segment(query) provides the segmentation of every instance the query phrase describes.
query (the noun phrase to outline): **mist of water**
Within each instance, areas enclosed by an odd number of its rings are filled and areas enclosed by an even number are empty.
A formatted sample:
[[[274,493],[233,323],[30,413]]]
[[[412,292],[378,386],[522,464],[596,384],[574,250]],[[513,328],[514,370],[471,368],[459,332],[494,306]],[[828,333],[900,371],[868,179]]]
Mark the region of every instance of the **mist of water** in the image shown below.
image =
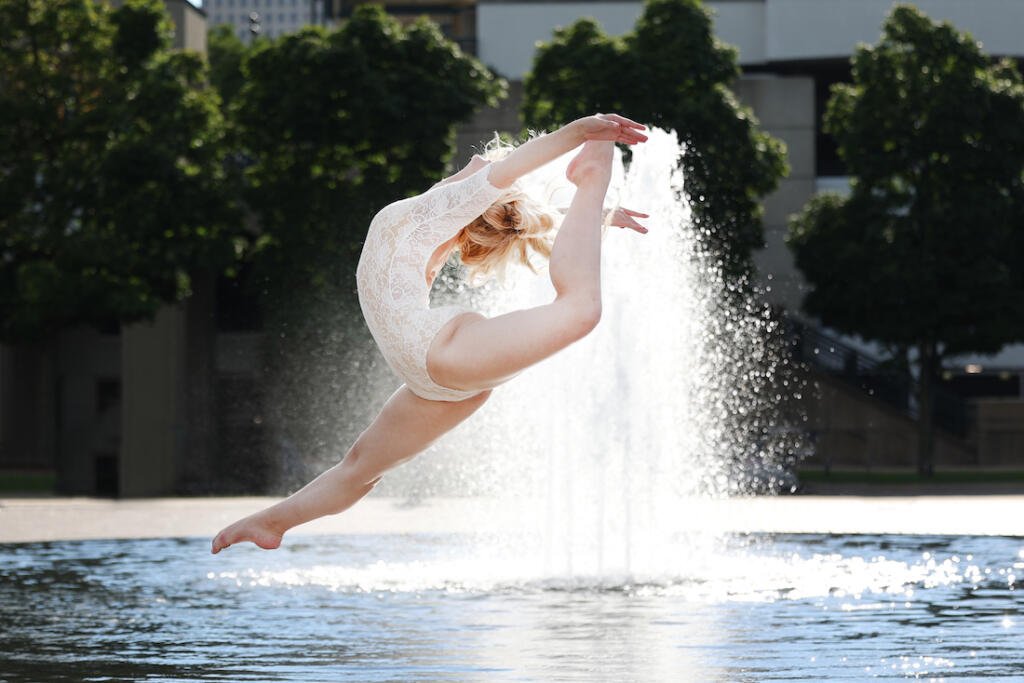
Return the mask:
[[[782,463],[791,455],[798,436],[780,410],[784,393],[795,390],[785,373],[785,359],[774,339],[775,324],[741,283],[727,281],[713,257],[701,251],[678,163],[682,150],[674,133],[652,129],[647,143],[636,147],[627,170],[618,159],[607,202],[651,214],[646,235],[610,226],[603,241],[603,319],[592,335],[495,390],[488,404],[426,455],[388,476],[382,493],[420,498],[432,495],[496,495],[521,508],[523,519],[540,519],[535,543],[543,539],[545,564],[560,573],[655,572],[693,550],[692,541],[671,551],[676,526],[688,514],[686,498],[696,495],[718,496],[779,490],[788,485]],[[507,283],[470,294],[479,310],[491,315],[548,302],[554,294],[546,274],[523,272],[511,274]],[[572,190],[563,177],[569,154],[523,181],[531,195],[547,197],[554,205],[568,205]]]

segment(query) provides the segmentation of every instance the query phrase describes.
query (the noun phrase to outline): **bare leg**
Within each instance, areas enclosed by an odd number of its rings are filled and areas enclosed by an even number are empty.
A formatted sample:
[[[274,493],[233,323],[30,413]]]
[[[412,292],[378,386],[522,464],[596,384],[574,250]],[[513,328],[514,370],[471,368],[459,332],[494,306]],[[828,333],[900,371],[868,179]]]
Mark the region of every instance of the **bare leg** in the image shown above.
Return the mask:
[[[577,189],[554,242],[549,271],[557,296],[552,303],[491,318],[472,313],[453,319],[438,335],[428,352],[427,367],[432,379],[443,386],[466,390],[493,388],[525,368],[548,357],[589,333],[596,326],[601,314],[601,295],[600,272],[602,207],[610,179],[614,145],[610,142],[587,142],[566,173]]]
[[[387,402],[375,420],[358,438],[342,461],[281,502],[236,522],[223,530],[213,539],[212,552],[216,553],[232,544],[249,541],[265,549],[278,548],[284,533],[291,528],[320,517],[344,511],[372,490],[385,472],[415,456],[482,406],[489,396],[487,391],[460,402],[430,401],[417,396],[403,385]]]

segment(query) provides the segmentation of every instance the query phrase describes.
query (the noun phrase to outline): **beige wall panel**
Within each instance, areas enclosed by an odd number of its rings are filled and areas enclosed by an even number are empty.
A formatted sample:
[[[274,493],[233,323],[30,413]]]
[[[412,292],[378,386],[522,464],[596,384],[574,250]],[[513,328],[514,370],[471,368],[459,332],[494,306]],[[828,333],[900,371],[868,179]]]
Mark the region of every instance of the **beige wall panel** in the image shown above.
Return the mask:
[[[794,264],[793,254],[784,241],[786,233],[780,229],[766,229],[765,234],[766,247],[754,253],[754,262],[757,269],[757,282],[763,287],[771,287],[766,293],[767,298],[771,303],[784,306],[789,311],[799,311],[807,285]]]
[[[736,96],[744,103],[752,107],[762,127],[767,128],[793,128],[798,127],[813,128],[815,124],[814,109],[814,82],[812,78],[804,76],[779,76],[756,74],[741,77],[735,87]]]
[[[882,22],[895,4],[894,0],[765,0],[764,25],[766,59],[771,60],[798,60],[849,56],[859,43],[874,43],[880,38]],[[969,32],[983,44],[985,50],[995,55],[1021,55],[1024,51],[1019,31],[1024,24],[1024,3],[1019,0],[916,0],[912,3],[934,20],[950,21],[960,30]]]
[[[737,48],[739,52],[739,60],[740,64],[762,63],[765,58],[765,45],[764,20],[765,4],[764,0],[730,0],[717,2],[713,1],[704,3],[712,10],[715,34],[722,41]]]
[[[121,496],[153,496],[173,493],[176,485],[177,467],[183,436],[183,384],[185,380],[183,311],[175,307],[163,307],[152,323],[141,323],[125,327],[123,334],[122,363],[122,420],[123,428],[120,470]]]
[[[536,43],[550,41],[556,27],[569,25],[585,15],[596,19],[607,33],[618,35],[631,30],[642,11],[641,2],[605,2],[589,3],[552,1],[554,2],[482,2],[477,7],[477,23],[479,56],[482,61],[505,77],[519,79],[531,69]]]
[[[800,211],[815,191],[815,181],[811,179],[802,180],[782,179],[776,191],[765,197],[763,204],[764,208],[764,219],[766,225],[782,227],[788,225],[790,216]]]
[[[764,131],[781,140],[786,144],[787,152],[787,158],[790,168],[787,180],[812,180],[816,179],[815,156],[815,132],[812,126],[795,128],[763,128]]]
[[[183,23],[178,25],[185,27],[180,36],[181,43],[177,46],[204,54],[207,52],[207,24],[206,17],[200,12],[193,9],[189,9],[184,12],[184,19]]]

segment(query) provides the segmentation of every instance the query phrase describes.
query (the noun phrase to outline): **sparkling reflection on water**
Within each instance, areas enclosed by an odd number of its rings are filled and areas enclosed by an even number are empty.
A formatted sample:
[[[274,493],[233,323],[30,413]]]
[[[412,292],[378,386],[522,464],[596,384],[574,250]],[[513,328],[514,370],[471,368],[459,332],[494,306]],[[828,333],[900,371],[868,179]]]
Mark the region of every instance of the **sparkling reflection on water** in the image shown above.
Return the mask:
[[[1024,680],[1024,598],[1016,587],[1024,574],[1024,539],[993,537],[917,536],[733,535],[712,539],[679,539],[695,551],[672,576],[556,576],[545,568],[545,559],[522,551],[530,542],[449,535],[292,537],[274,554],[239,546],[215,557],[207,555],[208,539],[61,542],[0,545],[0,679],[13,682],[63,680],[382,681],[402,680],[487,681],[668,681],[857,680],[885,678]]]

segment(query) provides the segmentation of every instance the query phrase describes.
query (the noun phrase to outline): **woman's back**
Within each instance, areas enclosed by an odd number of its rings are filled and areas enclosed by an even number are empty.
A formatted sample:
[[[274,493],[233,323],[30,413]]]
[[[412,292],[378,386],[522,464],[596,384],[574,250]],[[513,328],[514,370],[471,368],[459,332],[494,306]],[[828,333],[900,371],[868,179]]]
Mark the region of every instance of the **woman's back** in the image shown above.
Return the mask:
[[[431,256],[440,245],[456,236],[461,229],[499,199],[504,191],[488,181],[489,164],[464,179],[436,186],[422,194],[394,202],[380,211],[371,222],[356,273],[360,304],[369,329],[389,365],[418,394],[439,400],[458,400],[464,393],[439,387],[431,381],[426,372],[426,355],[430,342],[441,327],[453,317],[467,311],[462,307],[448,306],[430,309],[426,270]]]

